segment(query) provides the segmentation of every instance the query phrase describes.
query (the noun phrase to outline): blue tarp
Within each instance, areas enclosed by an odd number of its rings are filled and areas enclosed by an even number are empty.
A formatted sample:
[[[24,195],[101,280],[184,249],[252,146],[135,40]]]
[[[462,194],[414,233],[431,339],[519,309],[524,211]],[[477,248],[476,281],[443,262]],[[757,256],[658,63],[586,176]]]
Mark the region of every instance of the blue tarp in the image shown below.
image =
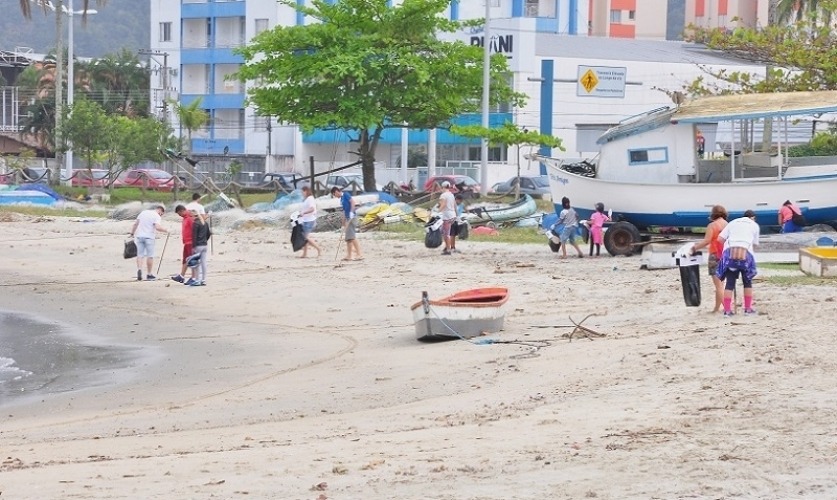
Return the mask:
[[[47,186],[42,184],[27,183],[19,186],[17,188],[18,191],[38,191],[48,195],[57,201],[63,200],[65,198]]]

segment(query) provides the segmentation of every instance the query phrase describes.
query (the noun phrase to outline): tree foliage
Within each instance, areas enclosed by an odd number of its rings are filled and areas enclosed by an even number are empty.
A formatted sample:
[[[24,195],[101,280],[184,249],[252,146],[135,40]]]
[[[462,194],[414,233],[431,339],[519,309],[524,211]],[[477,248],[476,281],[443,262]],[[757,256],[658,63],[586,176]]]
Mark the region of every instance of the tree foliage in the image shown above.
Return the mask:
[[[88,169],[93,168],[96,163],[102,161],[107,169],[115,175],[121,171],[143,161],[163,161],[161,145],[171,132],[167,125],[151,117],[130,117],[108,113],[104,108],[97,103],[86,99],[81,99],[72,106],[65,120],[62,130],[66,139],[85,161]]]
[[[768,26],[764,28],[738,28],[732,31],[720,29],[693,29],[691,40],[704,43],[708,47],[741,60],[768,65],[768,74],[764,76],[744,71],[714,70],[703,69],[710,75],[718,79],[722,83],[709,83],[706,78],[699,78],[686,89],[692,95],[747,92],[752,93],[789,91],[837,90],[837,33],[833,32],[829,24],[820,23],[816,20],[826,17],[830,18],[835,2],[820,1],[815,8],[820,17],[814,15],[802,18],[793,24]]]
[[[182,128],[186,129],[187,133],[187,139],[185,147],[187,152],[191,152],[192,133],[205,125],[209,122],[210,118],[209,114],[201,107],[202,100],[200,97],[185,105],[177,101],[172,101],[173,109],[177,117]]]
[[[320,128],[346,130],[357,143],[357,153],[363,163],[365,189],[375,189],[374,165],[375,153],[382,131],[388,127],[435,128],[447,125],[457,115],[479,111],[482,88],[483,49],[457,41],[446,41],[441,38],[462,28],[464,24],[446,19],[444,13],[452,0],[406,0],[398,6],[389,7],[387,0],[342,0],[333,4],[322,0],[313,0],[309,6],[298,6],[294,0],[279,0],[283,4],[294,8],[318,22],[302,26],[279,26],[256,37],[250,45],[239,50],[246,60],[237,77],[251,84],[248,98],[261,115],[275,116],[281,121],[299,124],[305,132]],[[491,102],[521,104],[524,97],[511,91],[506,80],[507,63],[503,56],[491,58]]]
[[[112,136],[115,132],[104,109],[96,103],[85,99],[80,99],[68,111],[68,115],[64,120],[62,131],[65,141],[68,140],[72,143],[72,147],[86,162],[88,170],[92,168],[100,151],[106,149],[108,143],[112,140]]]
[[[506,122],[500,127],[494,128],[486,128],[478,125],[456,126],[451,127],[451,132],[466,137],[487,139],[490,145],[518,146],[517,176],[520,177],[520,153],[519,146],[529,145],[534,146],[539,145],[564,150],[561,139],[532,130],[523,129],[512,123]],[[519,197],[520,186],[518,182],[515,186],[515,198]]]

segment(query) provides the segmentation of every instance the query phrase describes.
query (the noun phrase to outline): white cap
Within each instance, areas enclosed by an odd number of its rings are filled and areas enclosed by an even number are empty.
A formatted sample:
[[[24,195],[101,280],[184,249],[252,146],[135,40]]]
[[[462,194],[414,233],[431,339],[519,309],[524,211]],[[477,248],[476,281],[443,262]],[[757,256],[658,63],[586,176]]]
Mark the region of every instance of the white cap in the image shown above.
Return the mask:
[[[444,188],[448,188],[450,187],[450,183],[448,181],[444,181],[441,183],[441,187]]]

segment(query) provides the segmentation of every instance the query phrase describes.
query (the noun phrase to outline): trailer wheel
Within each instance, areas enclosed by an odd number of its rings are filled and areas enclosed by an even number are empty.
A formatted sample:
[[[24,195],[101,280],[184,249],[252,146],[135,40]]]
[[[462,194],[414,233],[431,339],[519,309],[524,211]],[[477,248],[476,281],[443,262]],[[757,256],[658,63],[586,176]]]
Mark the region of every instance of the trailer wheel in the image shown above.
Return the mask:
[[[553,252],[557,252],[559,251],[561,247],[561,243],[556,243],[550,238],[548,241],[549,246],[552,251]]]
[[[617,222],[606,230],[604,234],[604,245],[606,249],[611,255],[616,256],[620,255],[629,256],[633,254],[635,243],[641,242],[641,237],[637,228],[632,224],[628,222]]]

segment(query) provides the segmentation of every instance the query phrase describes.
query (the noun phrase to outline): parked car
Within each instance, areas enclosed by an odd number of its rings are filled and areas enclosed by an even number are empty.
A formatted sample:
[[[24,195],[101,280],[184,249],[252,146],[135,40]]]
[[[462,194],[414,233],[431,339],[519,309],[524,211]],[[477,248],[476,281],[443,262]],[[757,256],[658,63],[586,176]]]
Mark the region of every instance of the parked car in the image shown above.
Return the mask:
[[[178,187],[182,187],[182,182],[178,178],[163,170],[155,169],[134,169],[125,173],[124,177],[120,179],[122,185],[127,186],[141,187],[145,186],[149,189],[161,191],[172,191],[176,182]]]
[[[42,167],[27,167],[22,169],[22,178],[23,182],[32,183],[39,183],[48,184],[50,180],[50,173],[48,168]]]
[[[261,188],[275,189],[277,187],[283,191],[291,191],[302,186],[301,181],[304,180],[301,174],[294,172],[270,172],[264,174],[258,185]]]
[[[520,184],[520,194],[528,194],[535,198],[549,197],[550,191],[548,176],[544,175],[540,176],[527,176],[513,177],[503,182],[494,185],[492,192],[499,194],[513,194],[517,185]]]
[[[335,174],[327,176],[326,187],[329,191],[333,187],[337,187],[343,190],[350,186],[353,188],[352,183],[357,186],[360,190],[364,190],[364,181],[362,173],[343,173],[339,174]],[[376,183],[376,191],[382,191],[383,187],[379,184]]]
[[[76,187],[106,187],[109,180],[109,171],[106,169],[79,169],[74,172],[74,175],[71,180],[71,186]]]
[[[442,182],[447,181],[451,184],[453,193],[462,193],[464,198],[478,198],[480,191],[480,185],[477,181],[470,177],[465,175],[441,175],[431,177],[425,182],[424,189],[425,192],[437,192]]]

